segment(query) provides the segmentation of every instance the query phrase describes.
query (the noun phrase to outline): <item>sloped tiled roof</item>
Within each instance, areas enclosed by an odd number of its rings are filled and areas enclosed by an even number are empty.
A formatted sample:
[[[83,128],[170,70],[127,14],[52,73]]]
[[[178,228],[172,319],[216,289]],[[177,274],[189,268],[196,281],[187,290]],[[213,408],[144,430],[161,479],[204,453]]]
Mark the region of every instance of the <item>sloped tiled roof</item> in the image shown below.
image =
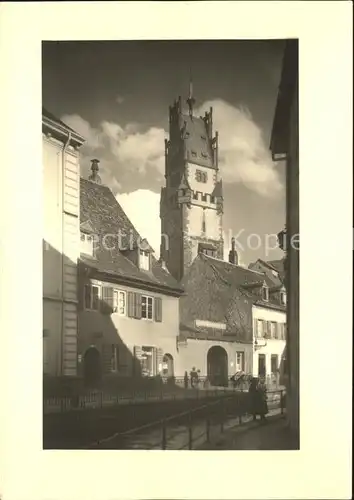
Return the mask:
[[[280,286],[284,284],[285,271],[284,266],[284,259],[280,259],[271,261],[265,261],[259,258],[257,261],[249,265],[249,269],[254,270],[254,267],[262,268],[263,272],[265,273],[266,279],[268,286],[273,287]],[[273,275],[274,270],[277,274],[277,277]]]
[[[187,155],[187,159],[192,162],[194,162],[207,167],[213,167],[213,163],[212,148],[210,139],[208,136],[206,125],[203,119],[199,117],[193,116],[192,117],[187,114],[180,114],[180,127],[184,129],[184,138]]]
[[[220,180],[216,182],[214,189],[212,193],[212,196],[219,197],[219,198],[223,198],[223,192],[222,181],[220,178]]]
[[[181,333],[190,337],[201,338],[209,333],[207,328],[195,327],[195,320],[197,319],[226,324],[226,331],[222,334],[226,339],[230,339],[230,335],[239,342],[252,342],[252,304],[285,311],[284,307],[271,301],[264,301],[261,296],[255,292],[253,285],[261,287],[265,279],[263,274],[203,254],[199,254],[188,270],[182,281],[187,296],[180,298]]]
[[[81,261],[88,267],[99,272],[135,281],[141,284],[147,283],[152,286],[164,287],[176,291],[182,292],[180,285],[160,263],[152,255],[152,271],[144,271],[140,269],[125,255],[125,251],[129,251],[131,241],[133,243],[132,247],[136,248],[139,239],[143,241],[136,229],[121,207],[110,189],[106,186],[97,184],[88,180],[80,178],[80,218],[83,224],[88,221],[98,239],[98,243],[95,258],[82,256]]]

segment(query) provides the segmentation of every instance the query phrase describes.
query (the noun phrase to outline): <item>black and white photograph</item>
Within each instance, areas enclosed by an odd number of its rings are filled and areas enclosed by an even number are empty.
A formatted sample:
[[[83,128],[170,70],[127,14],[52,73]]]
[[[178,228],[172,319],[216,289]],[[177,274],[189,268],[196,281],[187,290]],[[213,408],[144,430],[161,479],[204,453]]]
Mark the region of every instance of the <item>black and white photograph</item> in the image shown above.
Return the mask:
[[[43,252],[43,445],[45,449],[129,449],[198,450],[299,449],[299,305],[298,104],[298,39],[281,40],[53,41],[42,43],[42,112],[44,223]]]
[[[0,250],[0,500],[224,500],[352,498],[352,273],[353,229],[352,206],[352,5],[344,1],[152,1],[96,2],[2,2],[0,10],[0,107],[1,113]]]

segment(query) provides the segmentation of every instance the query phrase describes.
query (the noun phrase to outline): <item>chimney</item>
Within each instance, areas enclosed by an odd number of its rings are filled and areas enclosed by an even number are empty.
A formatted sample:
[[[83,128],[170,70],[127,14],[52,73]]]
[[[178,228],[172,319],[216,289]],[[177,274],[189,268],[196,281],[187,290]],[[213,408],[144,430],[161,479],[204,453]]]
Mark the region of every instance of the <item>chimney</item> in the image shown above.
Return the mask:
[[[235,248],[235,239],[236,238],[232,237],[231,242],[231,249],[229,253],[229,262],[232,264],[238,265],[238,256],[237,252]]]
[[[92,172],[90,176],[89,175],[89,180],[98,184],[101,184],[101,179],[98,173],[99,169],[99,165],[100,161],[97,159],[92,159],[91,162],[91,170]]]

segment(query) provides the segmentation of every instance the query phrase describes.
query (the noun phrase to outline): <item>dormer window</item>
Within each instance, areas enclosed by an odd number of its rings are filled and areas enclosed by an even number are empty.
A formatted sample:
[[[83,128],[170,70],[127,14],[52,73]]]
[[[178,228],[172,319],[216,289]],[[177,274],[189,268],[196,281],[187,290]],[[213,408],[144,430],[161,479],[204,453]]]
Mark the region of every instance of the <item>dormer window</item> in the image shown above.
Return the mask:
[[[282,305],[286,305],[287,303],[287,296],[285,291],[283,289],[280,293],[280,300]]]
[[[139,265],[140,269],[147,271],[151,270],[150,269],[150,253],[147,251],[143,250],[139,250]]]
[[[91,256],[94,256],[94,240],[92,235],[81,232],[80,239],[80,253]]]
[[[269,299],[269,290],[268,286],[264,285],[263,284],[262,291],[262,298],[264,301],[268,301]]]

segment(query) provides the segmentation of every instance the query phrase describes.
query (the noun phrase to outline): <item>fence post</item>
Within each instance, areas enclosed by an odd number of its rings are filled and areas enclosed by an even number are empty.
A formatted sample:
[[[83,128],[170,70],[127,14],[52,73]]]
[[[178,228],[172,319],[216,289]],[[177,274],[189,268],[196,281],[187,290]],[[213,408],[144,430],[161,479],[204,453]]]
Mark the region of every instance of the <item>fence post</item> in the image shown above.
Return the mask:
[[[162,424],[162,450],[166,450],[166,423],[165,419],[163,419]]]
[[[189,420],[188,425],[189,423],[188,436],[188,440],[189,450],[192,450],[193,439],[192,434],[192,414],[190,411],[189,416]]]
[[[211,417],[207,416],[206,423],[206,440],[209,444],[210,440],[210,418]]]

